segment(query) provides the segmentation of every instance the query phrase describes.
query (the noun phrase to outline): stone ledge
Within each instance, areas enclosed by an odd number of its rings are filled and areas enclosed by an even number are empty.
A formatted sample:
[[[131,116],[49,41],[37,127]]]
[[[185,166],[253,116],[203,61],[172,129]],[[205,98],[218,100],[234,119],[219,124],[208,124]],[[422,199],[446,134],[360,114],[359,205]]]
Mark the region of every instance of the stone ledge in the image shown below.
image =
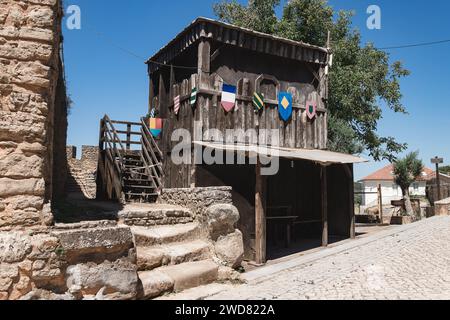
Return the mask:
[[[128,255],[129,251],[134,249],[133,236],[129,227],[109,227],[105,228],[83,229],[74,230],[52,231],[51,234],[60,240],[60,249],[63,253],[67,261],[72,264],[91,261],[102,261],[106,259],[114,260],[121,256]]]

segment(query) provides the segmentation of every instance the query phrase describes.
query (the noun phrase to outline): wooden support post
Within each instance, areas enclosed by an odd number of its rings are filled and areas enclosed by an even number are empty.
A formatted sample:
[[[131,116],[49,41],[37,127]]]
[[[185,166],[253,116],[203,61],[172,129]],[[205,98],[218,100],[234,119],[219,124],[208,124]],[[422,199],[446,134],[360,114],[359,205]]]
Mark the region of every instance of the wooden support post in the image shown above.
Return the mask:
[[[327,202],[328,200],[327,172],[327,167],[322,165],[321,170],[321,187],[322,201],[321,205],[322,217],[322,246],[326,247],[327,245],[328,247],[328,204]]]
[[[442,195],[441,191],[440,174],[439,163],[436,163],[436,181],[437,185],[438,201],[439,201],[443,198]]]
[[[127,124],[127,132],[126,139],[127,137],[126,144],[126,149],[128,152],[131,148],[131,128],[132,130],[131,124]]]
[[[381,184],[378,184],[377,191],[378,207],[380,219],[380,223],[383,224],[383,208],[382,193],[382,189]]]
[[[104,143],[103,139],[104,137],[104,120],[102,119],[100,120],[99,141],[98,161],[97,168],[97,173],[96,182],[97,186],[96,197],[98,199],[104,199],[105,195],[104,191],[105,185],[104,186],[105,173],[105,169],[104,164],[105,160]]]
[[[256,171],[255,200],[255,222],[256,237],[255,241],[256,251],[256,264],[264,264],[266,261],[266,215],[265,211],[266,207],[265,196],[265,178],[261,174],[261,165],[259,156],[257,160]]]
[[[153,106],[153,100],[155,96],[154,87],[154,82],[152,77],[150,75],[149,77],[149,111],[148,110],[149,114],[155,106]]]
[[[166,91],[163,74],[163,70],[161,68],[159,78],[159,85],[158,102],[158,106],[160,118],[166,119],[168,116],[168,103],[166,97]]]
[[[200,41],[198,48],[198,88],[208,88],[209,79],[208,77],[210,73],[211,51],[211,46],[209,41],[205,39]]]
[[[349,169],[351,174],[349,181],[349,195],[350,215],[350,236],[351,240],[356,238],[356,233],[355,212],[355,203],[354,182],[354,175],[353,164],[349,165],[351,168]]]
[[[356,238],[355,214],[355,202],[354,181],[354,175],[353,164],[349,164],[347,165],[343,165],[345,171],[348,178],[349,188],[349,196],[348,200],[349,204],[349,237],[352,239]]]

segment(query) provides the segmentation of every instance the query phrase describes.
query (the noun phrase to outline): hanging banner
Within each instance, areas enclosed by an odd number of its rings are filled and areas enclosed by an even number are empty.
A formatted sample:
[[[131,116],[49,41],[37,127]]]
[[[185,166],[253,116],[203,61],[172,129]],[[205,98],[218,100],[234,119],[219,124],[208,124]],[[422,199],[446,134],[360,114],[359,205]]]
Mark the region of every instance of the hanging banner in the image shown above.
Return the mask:
[[[280,92],[279,95],[278,99],[279,103],[279,112],[281,119],[285,122],[289,120],[292,114],[293,110],[293,99],[291,94],[287,92]]]
[[[152,136],[156,138],[159,137],[162,131],[162,119],[158,118],[150,118],[149,121],[149,128],[152,135]]]
[[[225,110],[226,112],[230,112],[234,107],[236,102],[236,94],[237,90],[236,86],[233,86],[224,84],[223,86],[221,102],[222,106]]]
[[[190,99],[190,103],[191,107],[193,107],[194,109],[197,99],[197,95],[198,91],[197,88],[193,88],[191,94]]]
[[[255,92],[253,98],[253,103],[255,110],[256,113],[260,112],[264,107],[264,95],[259,93]]]
[[[306,112],[309,119],[311,120],[315,118],[317,114],[317,104],[315,102],[311,101],[307,101],[306,104]]]

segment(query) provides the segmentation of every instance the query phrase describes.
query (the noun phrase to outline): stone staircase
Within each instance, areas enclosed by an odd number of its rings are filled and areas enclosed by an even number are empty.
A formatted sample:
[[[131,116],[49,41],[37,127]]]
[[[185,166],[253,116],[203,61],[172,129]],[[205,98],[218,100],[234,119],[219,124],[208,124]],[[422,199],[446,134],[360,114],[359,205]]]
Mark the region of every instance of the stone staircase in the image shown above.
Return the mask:
[[[171,205],[143,204],[130,204],[119,214],[119,218],[122,222],[131,226],[137,252],[138,275],[141,282],[140,299],[151,299],[168,293],[177,292],[213,282],[218,279],[219,267],[214,260],[214,249],[212,243],[208,240],[199,223],[195,221],[191,211],[185,208]]]
[[[66,183],[66,194],[77,194],[84,197],[88,199],[94,199],[96,195],[96,176],[94,171],[83,169],[78,164],[70,163],[69,166],[69,172]]]

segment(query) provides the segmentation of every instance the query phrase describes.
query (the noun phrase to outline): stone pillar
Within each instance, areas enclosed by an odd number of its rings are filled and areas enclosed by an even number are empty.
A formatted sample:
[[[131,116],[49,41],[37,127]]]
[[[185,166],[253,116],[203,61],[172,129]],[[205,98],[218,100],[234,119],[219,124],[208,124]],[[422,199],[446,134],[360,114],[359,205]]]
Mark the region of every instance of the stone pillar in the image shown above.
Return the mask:
[[[56,88],[60,72],[59,68],[60,56],[61,24],[62,11],[60,0],[2,0],[0,4],[0,228],[23,227],[52,224],[50,209],[52,194],[53,144]]]

